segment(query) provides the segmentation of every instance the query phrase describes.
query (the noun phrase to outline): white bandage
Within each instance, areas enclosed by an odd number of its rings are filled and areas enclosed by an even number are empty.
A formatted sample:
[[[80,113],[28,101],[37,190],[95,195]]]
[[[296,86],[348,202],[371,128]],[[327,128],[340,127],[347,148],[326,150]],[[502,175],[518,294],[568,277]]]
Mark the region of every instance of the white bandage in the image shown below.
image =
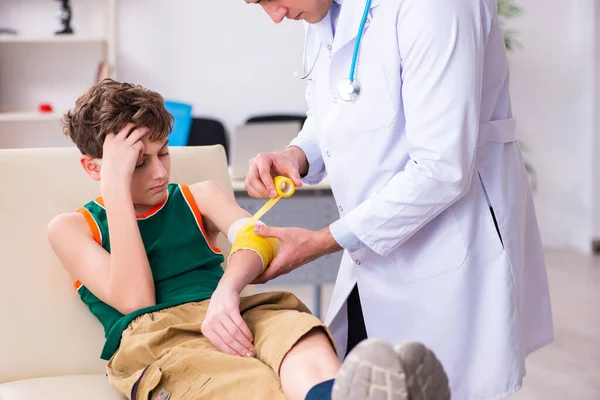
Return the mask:
[[[247,217],[245,218],[241,218],[237,220],[233,223],[232,224],[228,230],[227,238],[232,245],[239,231],[246,223],[251,218]],[[256,221],[256,224],[266,225],[261,221],[260,220]]]

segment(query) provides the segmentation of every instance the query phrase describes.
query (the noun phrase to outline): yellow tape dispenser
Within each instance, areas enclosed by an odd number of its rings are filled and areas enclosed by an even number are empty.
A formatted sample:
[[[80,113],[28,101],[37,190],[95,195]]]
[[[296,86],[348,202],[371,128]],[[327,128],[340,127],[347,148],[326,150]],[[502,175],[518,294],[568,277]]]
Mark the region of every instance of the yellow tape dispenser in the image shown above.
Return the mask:
[[[251,226],[252,226],[282,198],[288,198],[292,196],[295,192],[296,186],[290,178],[283,176],[276,176],[274,179],[274,183],[277,194],[277,197],[268,200],[252,217],[243,227],[242,230],[244,230]]]
[[[281,199],[291,197],[295,192],[296,187],[291,179],[283,176],[278,176],[274,178],[274,183],[277,194],[275,198],[270,199],[241,227],[237,234],[231,250],[230,256],[236,251],[242,249],[247,249],[256,252],[262,260],[263,264],[262,273],[266,269],[268,265],[278,252],[279,246],[279,240],[275,238],[265,238],[258,235],[253,231],[254,224]]]

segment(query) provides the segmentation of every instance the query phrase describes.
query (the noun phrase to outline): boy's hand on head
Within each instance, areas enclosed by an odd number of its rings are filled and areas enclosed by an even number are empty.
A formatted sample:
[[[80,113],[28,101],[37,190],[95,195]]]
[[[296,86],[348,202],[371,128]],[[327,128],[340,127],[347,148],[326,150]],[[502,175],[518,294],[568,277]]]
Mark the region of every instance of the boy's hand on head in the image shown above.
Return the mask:
[[[145,128],[138,128],[132,131],[134,124],[128,124],[116,134],[111,133],[107,134],[103,146],[103,154],[101,172],[101,180],[103,188],[111,188],[117,190],[129,189],[132,176],[139,158],[144,152],[143,138],[149,131]]]
[[[252,344],[253,338],[249,329],[245,322],[241,317],[239,305],[239,293],[225,285],[219,285],[211,297],[208,310],[205,319],[201,326],[201,332],[216,348],[225,353],[235,356],[249,357],[253,355],[254,348]]]

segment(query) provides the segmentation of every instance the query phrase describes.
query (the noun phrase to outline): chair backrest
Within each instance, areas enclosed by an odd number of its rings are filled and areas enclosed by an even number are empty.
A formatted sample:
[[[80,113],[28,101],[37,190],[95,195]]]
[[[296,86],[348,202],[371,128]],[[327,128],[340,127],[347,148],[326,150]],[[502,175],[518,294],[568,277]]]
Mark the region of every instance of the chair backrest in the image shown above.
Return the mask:
[[[287,147],[293,139],[297,136],[301,129],[301,124],[297,121],[272,122],[256,122],[239,126],[236,129],[232,139],[232,156],[229,163],[230,167],[231,175],[233,179],[245,179],[249,168],[249,161],[261,152],[269,152],[280,151]]]
[[[79,163],[79,151],[75,148],[38,148],[34,149],[0,150],[0,181],[3,185],[0,206],[0,383],[19,379],[70,374],[103,373],[105,364],[99,357],[104,340],[102,327],[80,300],[72,285],[72,279],[60,264],[48,244],[46,235],[47,225],[53,217],[63,212],[71,212],[99,194],[99,185],[85,174]],[[233,195],[223,148],[218,146],[172,148],[172,182],[191,183],[206,180],[214,180]],[[219,245],[224,252],[228,252],[230,247],[226,239],[221,235]]]
[[[188,146],[222,145],[224,147],[227,158],[229,161],[229,144],[225,127],[220,121],[214,119],[194,117],[192,120],[190,131],[187,143]]]
[[[305,114],[301,115],[293,114],[265,114],[263,115],[255,115],[250,117],[246,120],[246,124],[258,123],[273,122],[290,122],[294,121],[298,122],[303,126],[307,117]]]

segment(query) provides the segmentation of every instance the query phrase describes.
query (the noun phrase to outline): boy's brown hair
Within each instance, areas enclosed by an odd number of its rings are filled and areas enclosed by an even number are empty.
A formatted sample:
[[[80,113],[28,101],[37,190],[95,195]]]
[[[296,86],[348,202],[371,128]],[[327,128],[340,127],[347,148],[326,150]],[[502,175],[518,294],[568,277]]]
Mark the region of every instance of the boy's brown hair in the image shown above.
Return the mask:
[[[74,108],[66,113],[62,120],[63,131],[65,135],[69,136],[83,154],[96,158],[102,158],[104,140],[107,134],[112,133],[116,134],[129,123],[133,123],[137,127],[147,127],[150,131],[150,140],[154,141],[166,139],[171,132],[173,125],[173,116],[165,109],[163,96],[155,92],[133,84],[118,82],[111,79],[106,79],[95,84],[77,100]]]

